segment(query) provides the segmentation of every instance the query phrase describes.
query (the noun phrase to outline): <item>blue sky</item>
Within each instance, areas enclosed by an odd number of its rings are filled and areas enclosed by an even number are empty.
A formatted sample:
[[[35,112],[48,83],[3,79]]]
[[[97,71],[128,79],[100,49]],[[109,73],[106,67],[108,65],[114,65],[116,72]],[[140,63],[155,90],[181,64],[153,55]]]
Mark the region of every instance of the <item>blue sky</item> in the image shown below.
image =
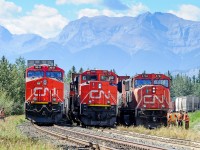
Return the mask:
[[[93,16],[104,15],[113,17],[130,16],[134,17],[138,15],[147,11],[152,13],[156,12],[171,13],[176,15],[187,20],[200,21],[200,0],[136,0],[31,0],[0,0],[0,25],[4,26],[11,32],[15,34],[32,33],[38,34],[46,38],[55,37],[63,28],[66,25],[71,21],[78,19],[84,16],[93,17]]]

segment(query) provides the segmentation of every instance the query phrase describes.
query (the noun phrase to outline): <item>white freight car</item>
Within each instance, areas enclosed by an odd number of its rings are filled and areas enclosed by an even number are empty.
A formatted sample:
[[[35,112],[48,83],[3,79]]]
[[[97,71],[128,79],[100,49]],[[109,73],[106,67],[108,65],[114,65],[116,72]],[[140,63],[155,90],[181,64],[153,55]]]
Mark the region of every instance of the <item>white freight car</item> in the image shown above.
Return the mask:
[[[175,101],[175,110],[178,111],[182,110],[185,111],[195,111],[199,109],[200,102],[199,97],[194,96],[191,95],[187,96],[177,97]]]

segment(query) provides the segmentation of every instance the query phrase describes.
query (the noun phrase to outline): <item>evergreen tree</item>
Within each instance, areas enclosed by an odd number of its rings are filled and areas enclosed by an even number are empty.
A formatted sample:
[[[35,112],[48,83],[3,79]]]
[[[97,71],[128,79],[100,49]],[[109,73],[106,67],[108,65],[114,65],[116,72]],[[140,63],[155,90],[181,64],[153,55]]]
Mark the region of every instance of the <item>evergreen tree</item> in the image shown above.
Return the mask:
[[[200,83],[200,69],[197,77],[197,83]]]
[[[72,73],[76,73],[76,69],[75,66],[72,66],[71,71]]]
[[[195,84],[193,90],[194,88],[193,93],[194,95],[200,97],[200,84]]]
[[[194,74],[192,78],[192,83],[195,84],[196,84],[196,78]]]
[[[0,71],[1,69],[0,78],[0,82],[1,80],[0,84],[0,88],[1,88],[0,90],[5,90],[5,91],[9,93],[10,87],[11,82],[12,82],[10,71],[11,70],[11,66],[8,61],[5,57],[6,56],[3,56],[0,61]]]
[[[70,83],[71,82],[71,78],[72,72],[70,69],[67,74],[67,82]]]
[[[7,114],[22,114],[23,112],[25,96],[25,87],[24,72],[26,68],[24,59],[20,57],[20,58],[16,60],[15,64],[10,64],[7,59],[3,56],[0,61],[0,68],[1,72],[0,77],[0,88],[1,86],[0,93],[0,97],[1,98],[7,97],[6,98],[4,101],[8,100],[7,101],[6,103],[4,102],[3,106],[6,108]],[[9,109],[8,106],[9,106],[12,105],[11,108],[13,109]],[[0,101],[0,103],[2,102],[0,98]],[[7,111],[10,110],[9,112]]]
[[[79,73],[83,73],[84,71],[82,67],[79,69]]]
[[[23,111],[24,106],[23,105],[25,98],[25,83],[24,85],[25,81],[24,76],[26,67],[25,60],[25,59],[21,57],[17,59],[16,60],[16,61],[12,71],[13,80],[14,80],[12,87],[16,87],[13,90],[15,97],[14,106],[13,105],[14,110],[13,114],[16,113],[14,114],[19,114],[23,113],[24,109]]]

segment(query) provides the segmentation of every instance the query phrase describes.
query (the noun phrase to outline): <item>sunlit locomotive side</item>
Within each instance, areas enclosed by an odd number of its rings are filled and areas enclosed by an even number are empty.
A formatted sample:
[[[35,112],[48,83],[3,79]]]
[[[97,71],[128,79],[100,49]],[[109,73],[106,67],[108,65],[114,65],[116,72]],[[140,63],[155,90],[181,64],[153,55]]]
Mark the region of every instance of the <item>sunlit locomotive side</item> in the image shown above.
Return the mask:
[[[69,113],[71,117],[75,122],[80,123],[84,126],[114,126],[116,122],[117,112],[117,84],[118,80],[116,74],[110,71],[104,70],[89,70],[87,71],[86,71],[81,74],[73,74],[72,77],[72,81],[70,85],[70,108]]]
[[[26,69],[26,73],[25,75],[26,79],[25,104],[25,114],[26,118],[33,121],[37,123],[56,123],[60,121],[62,119],[64,111],[64,86],[63,77],[64,73],[63,69],[60,68],[56,66],[51,66],[44,64],[39,64],[31,66],[30,67]]]
[[[170,96],[170,79],[168,76],[161,74],[139,74],[134,77],[123,81],[121,95],[120,121],[128,125],[132,124],[139,125],[143,125],[147,127],[157,127],[163,125],[167,126],[167,113],[170,108],[170,105],[169,105],[171,101]]]

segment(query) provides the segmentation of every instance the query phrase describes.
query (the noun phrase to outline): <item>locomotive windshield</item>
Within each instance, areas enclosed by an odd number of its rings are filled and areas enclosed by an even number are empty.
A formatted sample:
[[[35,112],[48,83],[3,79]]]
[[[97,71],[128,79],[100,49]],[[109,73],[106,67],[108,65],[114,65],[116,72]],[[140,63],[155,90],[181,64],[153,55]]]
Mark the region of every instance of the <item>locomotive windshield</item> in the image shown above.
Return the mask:
[[[62,73],[57,71],[58,72],[52,71],[47,71],[46,73],[46,77],[60,79],[58,80],[62,80]]]
[[[27,77],[44,77],[44,72],[42,71],[28,71]]]
[[[140,86],[147,85],[151,85],[152,83],[150,79],[136,79],[134,84],[135,86],[135,88],[142,87]]]
[[[157,85],[162,85],[166,87],[169,87],[169,81],[167,80],[154,80],[154,84]]]
[[[100,79],[102,80],[100,81],[114,81],[115,77],[114,76],[110,76],[102,75]]]
[[[97,76],[95,75],[83,75],[82,78],[82,80],[91,80],[96,81],[97,80]]]
[[[109,76],[101,76],[101,81],[109,81]]]

